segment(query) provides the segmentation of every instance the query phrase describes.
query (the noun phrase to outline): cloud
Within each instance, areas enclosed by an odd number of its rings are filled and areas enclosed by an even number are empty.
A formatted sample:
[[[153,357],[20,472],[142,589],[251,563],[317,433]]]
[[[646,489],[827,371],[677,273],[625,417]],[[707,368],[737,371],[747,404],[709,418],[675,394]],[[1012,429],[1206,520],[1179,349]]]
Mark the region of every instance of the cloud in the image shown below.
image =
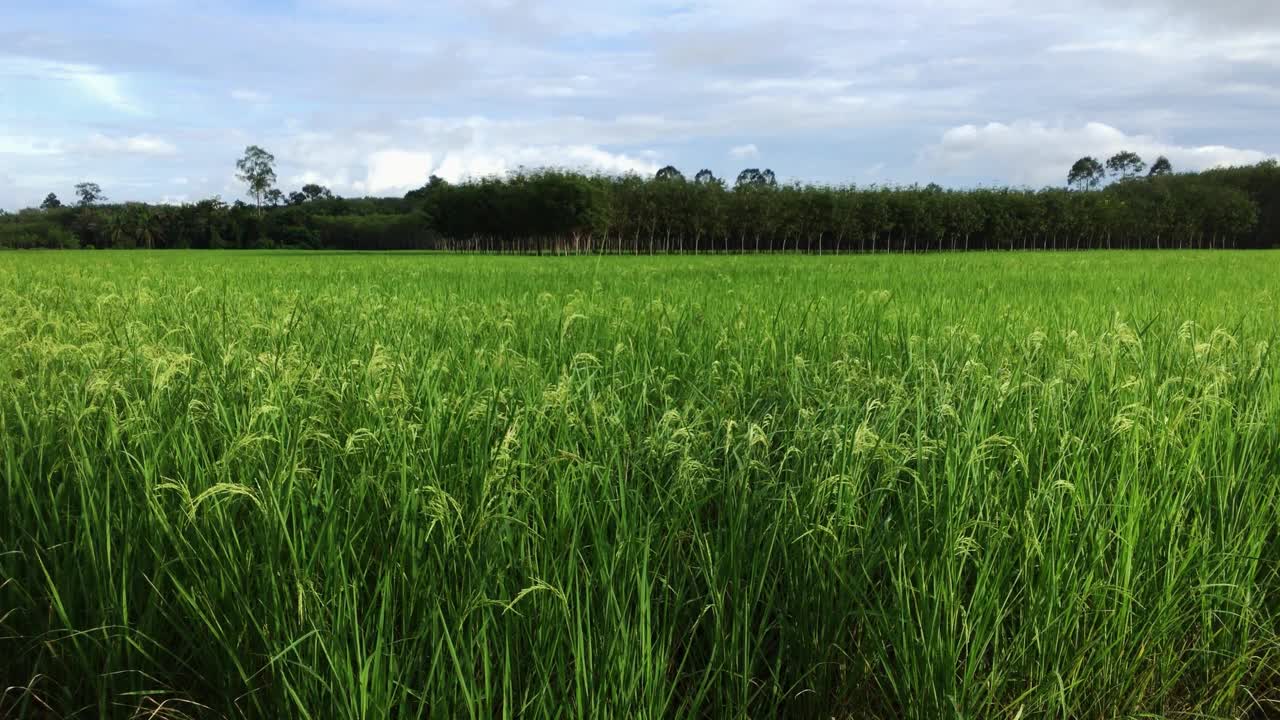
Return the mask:
[[[526,94],[534,98],[557,99],[592,97],[601,97],[606,94],[593,76],[578,74],[568,78],[555,77],[538,81],[527,85]]]
[[[556,145],[532,146],[473,144],[450,147],[441,145],[397,146],[374,150],[358,156],[358,150],[339,147],[340,139],[334,138],[334,146],[325,149],[324,143],[313,139],[308,143],[312,150],[308,162],[283,175],[290,186],[317,183],[346,194],[397,195],[424,184],[432,174],[453,182],[485,177],[504,176],[522,169],[557,167],[588,172],[653,174],[659,167],[652,159],[621,153],[614,153],[592,145]]]
[[[1048,49],[1049,53],[1086,55],[1109,54],[1116,56],[1130,55],[1181,66],[1203,65],[1219,60],[1235,63],[1260,63],[1280,65],[1280,33],[1243,33],[1224,36],[1197,34],[1189,34],[1185,31],[1163,30],[1146,34],[1140,37],[1124,36],[1083,39],[1051,45]]]
[[[83,147],[87,152],[114,153],[153,156],[168,156],[178,154],[177,146],[162,138],[148,134],[120,137],[112,137],[97,133],[93,133]]]
[[[363,191],[374,194],[381,194],[391,191],[402,191],[422,185],[433,169],[433,156],[429,153],[398,150],[386,150],[376,152],[369,156],[367,179],[363,186]]]
[[[760,155],[758,147],[754,144],[746,144],[733,147],[729,150],[729,155],[736,159],[747,159],[756,158]]]
[[[638,173],[648,175],[655,173],[658,166],[653,162],[624,154],[612,153],[591,145],[543,146],[494,146],[473,145],[441,151],[438,155],[431,152],[404,150],[386,150],[373,153],[368,157],[366,181],[351,184],[354,189],[371,194],[400,193],[423,185],[429,176],[436,175],[451,182],[487,177],[504,176],[524,168],[533,169],[551,167],[614,174]]]
[[[250,90],[237,88],[232,90],[229,94],[231,98],[237,101],[249,104],[258,105],[265,105],[271,101],[271,96],[266,93]]]
[[[0,127],[0,155],[7,155],[33,157],[62,155],[65,151],[65,146],[60,140],[19,134]]]
[[[107,106],[120,112],[132,115],[141,115],[145,112],[125,93],[123,77],[117,74],[109,73],[94,65],[64,62],[19,56],[0,56],[0,77],[7,75],[39,81],[56,81],[66,84],[91,101]]]
[[[1193,23],[1195,27],[1209,29],[1238,29],[1242,27],[1254,30],[1280,27],[1280,4],[1272,0],[1218,0],[1208,3],[1198,0],[1107,0],[1107,7],[1113,10],[1127,10],[1143,12],[1158,20],[1176,19]]]
[[[1075,160],[1085,155],[1091,155],[1103,161],[1112,154],[1124,150],[1136,152],[1150,163],[1162,155],[1168,157],[1176,170],[1185,171],[1230,165],[1253,164],[1271,157],[1263,151],[1215,145],[1185,146],[1162,141],[1147,135],[1130,135],[1107,124],[1091,122],[1078,127],[1052,126],[1037,122],[1022,121],[1009,124],[993,122],[981,126],[970,124],[946,129],[939,142],[923,150],[918,159],[925,170],[952,177],[984,179],[993,183],[1005,179],[1018,184],[1034,186],[1057,185],[1064,183],[1067,170]]]
[[[8,175],[0,172],[0,211],[7,211],[11,209],[17,209],[16,205],[12,207],[6,205],[14,198],[19,197],[19,192],[12,180]]]
[[[465,118],[430,117],[385,123],[377,131],[348,129],[334,132],[302,131],[293,135],[275,152],[282,165],[280,176],[295,186],[313,181],[341,193],[376,194],[399,194],[420,186],[433,174],[453,182],[474,178],[506,175],[524,168],[556,167],[590,172],[654,174],[659,166],[660,154],[639,149],[628,153],[609,147],[617,137],[611,123],[589,123],[580,119],[531,121],[497,120],[478,116]],[[655,119],[634,118],[620,122],[626,125],[644,126]]]
[[[941,171],[960,182],[1057,182],[1079,145],[1106,145],[1087,123],[1125,129],[1122,138],[1185,153],[1184,169],[1228,156],[1238,148],[1278,151],[1271,119],[1280,113],[1280,3],[1273,0],[1087,0],[1070,8],[1044,0],[797,0],[653,0],[600,3],[587,0],[297,0],[293,13],[274,3],[191,3],[187,0],[98,0],[78,5],[74,24],[46,3],[10,3],[0,35],[0,146],[6,173],[30,192],[61,188],[85,177],[133,182],[110,193],[122,199],[156,199],[171,193],[241,195],[229,169],[247,143],[275,152],[282,186],[304,178],[346,193],[401,192],[432,172],[453,178],[509,172],[522,166],[558,165],[613,172],[650,172],[665,164],[730,173],[749,162],[725,150],[749,141],[768,150],[768,161],[782,177],[837,183],[873,176],[880,181],[931,181]],[[985,125],[989,118],[1043,120],[1043,138],[1026,122],[1003,134]],[[178,155],[134,145],[127,138],[159,137],[179,148]],[[1058,151],[1016,145],[1018,135],[1062,147]],[[96,133],[110,139],[90,153],[84,141]],[[984,143],[981,160],[965,154],[966,142]],[[997,160],[999,143],[1015,143],[1009,159]],[[170,178],[188,176],[191,184],[177,189]]]

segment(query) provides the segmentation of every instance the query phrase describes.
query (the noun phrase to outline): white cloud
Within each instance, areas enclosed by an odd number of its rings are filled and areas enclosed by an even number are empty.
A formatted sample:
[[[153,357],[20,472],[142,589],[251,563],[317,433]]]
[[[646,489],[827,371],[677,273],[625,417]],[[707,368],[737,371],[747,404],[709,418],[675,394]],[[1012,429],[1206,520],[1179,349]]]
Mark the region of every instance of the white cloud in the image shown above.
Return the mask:
[[[564,167],[618,174],[628,173],[653,174],[658,170],[658,165],[651,161],[632,157],[625,154],[614,154],[591,145],[578,145],[565,148],[545,148],[541,151],[548,156],[543,160],[544,164],[557,164],[556,157]]]
[[[1237,28],[1241,26],[1254,29],[1270,26],[1275,27],[1280,26],[1280,4],[1272,0],[1217,0],[1209,4],[1201,0],[1105,0],[1105,7],[1116,10],[1135,10],[1148,13],[1159,19],[1175,18],[1192,22],[1197,28]]]
[[[739,159],[744,159],[757,158],[759,155],[759,148],[754,144],[744,144],[746,145],[735,146],[729,150],[729,155],[734,158]]]
[[[544,98],[571,98],[579,95],[579,91],[572,87],[565,85],[538,84],[529,87],[526,93],[533,97]]]
[[[22,194],[9,176],[0,172],[0,211],[6,211],[12,209],[17,209],[18,206],[15,200],[23,195]]]
[[[66,151],[63,143],[56,139],[43,138],[13,133],[0,127],[0,155],[14,155],[35,157],[61,155]]]
[[[1140,37],[1124,36],[1101,39],[1080,40],[1055,44],[1046,49],[1051,53],[1058,54],[1095,55],[1100,53],[1137,56],[1153,62],[1161,62],[1184,66],[1202,66],[1213,60],[1223,60],[1234,63],[1259,63],[1280,64],[1277,54],[1280,50],[1280,33],[1249,33],[1220,36],[1166,30],[1147,34]]]
[[[352,182],[350,175],[347,171],[343,170],[328,174],[324,174],[311,170],[301,172],[290,175],[283,184],[284,189],[295,187],[299,188],[308,184],[317,184],[331,189],[355,187],[364,192],[367,181]]]
[[[1270,157],[1266,152],[1218,145],[1186,146],[1163,141],[1148,135],[1129,135],[1110,125],[1094,122],[1077,127],[1050,126],[1042,123],[1022,121],[1009,124],[963,125],[946,130],[937,144],[927,147],[920,155],[920,163],[927,171],[960,178],[1006,179],[1014,183],[1035,186],[1064,184],[1067,171],[1075,160],[1088,154],[1102,160],[1124,149],[1136,152],[1149,163],[1161,155],[1168,157],[1177,171],[1201,170],[1212,167],[1257,163]]]
[[[530,84],[525,92],[532,97],[549,99],[599,96],[603,94],[595,78],[584,74],[579,74],[566,79],[558,79]]]
[[[257,105],[265,105],[271,101],[271,97],[269,94],[257,91],[244,89],[235,89],[230,92],[231,98],[240,102]]]
[[[853,84],[847,80],[832,78],[806,78],[771,77],[750,79],[725,79],[713,81],[708,85],[708,89],[715,92],[737,95],[758,95],[782,92],[802,94],[838,95],[843,93]]]
[[[175,155],[179,149],[172,143],[162,138],[153,135],[143,134],[133,136],[117,137],[111,137],[99,133],[95,133],[90,136],[83,149],[90,152],[130,154],[152,156],[164,156]]]
[[[653,174],[659,166],[660,154],[644,151],[618,152],[607,147],[613,131],[608,123],[590,123],[577,119],[532,122],[491,120],[483,117],[430,118],[387,124],[382,131],[302,132],[290,137],[277,152],[287,186],[316,182],[341,193],[399,194],[422,185],[433,174],[453,182],[474,178],[505,175],[524,168],[558,167],[592,172]],[[653,122],[652,118],[633,121],[641,125]],[[578,138],[578,142],[564,143],[566,137]],[[295,158],[304,158],[300,163],[290,162]]]
[[[654,162],[622,154],[612,153],[590,145],[548,146],[473,145],[437,152],[396,149],[373,152],[368,158],[366,180],[352,184],[355,190],[376,194],[403,192],[423,185],[431,174],[452,182],[485,177],[504,176],[523,168],[559,167],[592,172],[653,174],[658,168]],[[342,183],[332,183],[340,188]]]
[[[400,150],[385,150],[373,153],[368,159],[368,175],[361,188],[367,193],[380,194],[390,191],[402,191],[422,185],[431,173],[433,156],[429,153]]]
[[[91,100],[130,115],[144,115],[144,111],[127,94],[124,88],[124,79],[121,75],[109,73],[94,65],[71,63],[19,56],[0,57],[0,76],[7,75],[45,80],[54,80],[66,83]]]

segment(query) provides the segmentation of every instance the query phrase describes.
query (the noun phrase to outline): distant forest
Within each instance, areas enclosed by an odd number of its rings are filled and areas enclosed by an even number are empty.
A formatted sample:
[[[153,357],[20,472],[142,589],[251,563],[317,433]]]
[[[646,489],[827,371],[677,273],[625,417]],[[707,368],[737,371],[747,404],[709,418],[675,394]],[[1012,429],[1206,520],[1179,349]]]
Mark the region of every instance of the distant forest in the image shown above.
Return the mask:
[[[545,169],[453,184],[434,177],[402,198],[340,198],[324,187],[310,184],[286,194],[276,187],[273,156],[254,145],[236,164],[253,204],[209,199],[181,205],[111,204],[96,183],[80,183],[71,205],[50,194],[40,208],[0,215],[0,248],[273,248],[367,250],[433,250],[535,254],[600,253],[911,252],[973,250],[1144,248],[1259,248],[1280,246],[1280,167],[1276,162],[1179,174],[1161,157],[1150,168],[1134,153],[1119,153],[1103,163],[1087,156],[1068,169],[1066,188],[950,190],[936,186],[834,186],[778,183],[772,170],[744,169],[732,184],[704,170],[689,178],[670,165],[652,177],[595,175]]]

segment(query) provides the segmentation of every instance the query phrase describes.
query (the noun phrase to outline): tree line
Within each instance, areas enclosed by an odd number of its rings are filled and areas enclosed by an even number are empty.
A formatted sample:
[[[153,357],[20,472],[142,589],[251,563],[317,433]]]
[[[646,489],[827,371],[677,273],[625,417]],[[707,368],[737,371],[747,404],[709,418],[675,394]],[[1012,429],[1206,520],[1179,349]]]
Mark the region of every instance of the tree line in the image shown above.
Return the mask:
[[[506,253],[580,253],[903,252],[981,250],[1120,248],[1271,248],[1280,236],[1280,169],[1275,162],[1195,173],[1176,173],[1163,156],[1149,167],[1134,153],[1122,151],[1103,163],[1086,156],[1071,167],[1066,188],[949,190],[936,186],[840,186],[780,184],[772,169],[745,168],[731,184],[704,169],[689,179],[675,167],[663,167],[654,177],[593,175],[557,170],[522,171],[509,176],[452,184],[435,177],[402,198],[343,199],[312,183],[286,194],[276,186],[275,157],[253,145],[236,164],[253,204],[213,199],[179,205],[111,204],[94,182],[76,185],[76,202],[68,207],[51,193],[40,207],[0,217],[0,248],[282,248],[373,250],[416,249]]]

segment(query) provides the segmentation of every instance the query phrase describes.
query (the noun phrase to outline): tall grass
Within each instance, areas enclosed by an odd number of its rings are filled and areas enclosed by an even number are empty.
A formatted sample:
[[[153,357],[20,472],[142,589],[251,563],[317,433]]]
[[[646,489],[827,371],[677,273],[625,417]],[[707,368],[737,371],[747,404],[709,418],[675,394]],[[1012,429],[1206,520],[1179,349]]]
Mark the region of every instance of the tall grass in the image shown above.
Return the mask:
[[[957,718],[1234,717],[1277,710],[1280,651],[1280,364],[1275,353],[1280,305],[1280,255],[1233,253],[806,258],[505,258],[259,254],[0,255],[0,717],[598,718],[806,717]]]

